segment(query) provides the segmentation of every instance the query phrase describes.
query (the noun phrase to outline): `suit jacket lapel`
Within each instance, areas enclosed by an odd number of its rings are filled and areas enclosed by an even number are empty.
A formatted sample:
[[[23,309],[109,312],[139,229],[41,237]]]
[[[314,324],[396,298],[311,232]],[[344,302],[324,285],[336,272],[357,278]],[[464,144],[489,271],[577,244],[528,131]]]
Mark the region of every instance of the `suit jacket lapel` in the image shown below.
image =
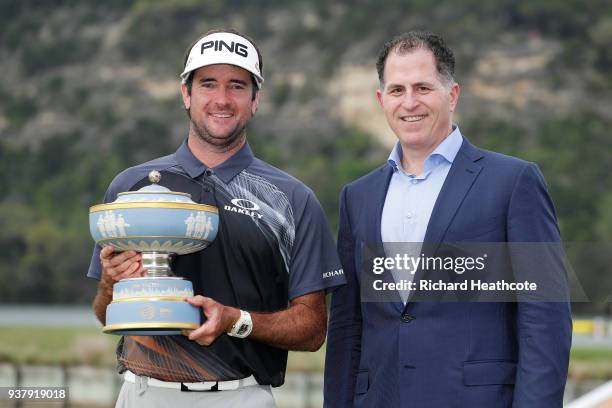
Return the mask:
[[[376,181],[371,185],[371,193],[368,198],[364,198],[369,201],[366,204],[367,223],[366,236],[367,241],[364,244],[368,246],[368,253],[378,256],[385,257],[382,241],[381,227],[382,213],[390,181],[394,171],[390,165],[386,165],[381,168]],[[401,312],[403,305],[399,293],[392,294],[396,296],[396,302],[382,302],[382,304],[388,305]],[[386,272],[379,276],[383,282],[390,283],[394,282],[393,276],[390,272]],[[391,295],[386,291],[386,296]]]
[[[434,206],[426,232],[424,242],[440,243],[459,207],[482,169],[475,161],[482,157],[482,153],[465,139],[454,160]]]
[[[365,197],[363,199],[367,201],[365,206],[367,219],[366,239],[371,242],[382,242],[381,225],[382,212],[393,170],[391,166],[387,165],[380,168],[377,178],[371,188],[371,194],[369,194],[369,199]]]
[[[483,167],[475,162],[483,156],[481,151],[472,145],[464,138],[463,143],[455,158],[435,203],[426,232],[422,251],[425,256],[433,256],[438,248],[459,207],[468,193],[471,187],[478,176]],[[414,282],[418,282],[423,276],[423,271],[419,269],[415,275]],[[414,297],[419,294],[412,292],[404,309],[406,311]]]

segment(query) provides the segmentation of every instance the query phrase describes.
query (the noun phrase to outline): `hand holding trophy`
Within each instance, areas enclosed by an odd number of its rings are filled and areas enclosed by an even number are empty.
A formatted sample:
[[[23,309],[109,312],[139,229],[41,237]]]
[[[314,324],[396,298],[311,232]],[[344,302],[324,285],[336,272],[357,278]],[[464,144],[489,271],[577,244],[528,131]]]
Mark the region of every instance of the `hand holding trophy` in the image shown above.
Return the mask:
[[[115,202],[91,206],[89,215],[90,231],[96,243],[103,247],[111,245],[121,251],[132,250],[142,252],[142,263],[145,270],[144,277],[122,279],[113,286],[113,301],[107,306],[105,333],[124,335],[165,335],[180,334],[182,329],[197,329],[200,325],[200,309],[188,304],[184,299],[194,295],[192,282],[180,277],[174,276],[170,268],[172,256],[192,253],[204,249],[216,239],[219,218],[217,207],[194,203],[188,193],[174,192],[158,184],[162,175],[156,170],[148,174],[152,184],[135,191],[119,193]]]

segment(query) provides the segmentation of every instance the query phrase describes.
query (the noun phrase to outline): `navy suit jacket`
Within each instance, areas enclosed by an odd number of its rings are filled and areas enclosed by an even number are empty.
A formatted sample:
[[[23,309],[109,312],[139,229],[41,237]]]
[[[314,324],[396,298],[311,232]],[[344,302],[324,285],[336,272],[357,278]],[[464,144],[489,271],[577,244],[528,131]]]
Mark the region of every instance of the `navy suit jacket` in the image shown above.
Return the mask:
[[[346,186],[341,193],[338,249],[348,283],[332,294],[325,372],[325,408],[358,407],[472,408],[511,407],[548,408],[561,407],[566,379],[571,341],[571,316],[568,302],[515,302],[511,303],[453,302],[382,302],[361,302],[359,275],[360,252],[365,243],[381,241],[381,215],[392,171],[391,165],[385,165]],[[535,164],[476,148],[464,139],[436,201],[426,232],[425,242],[560,242],[555,212],[541,173]]]

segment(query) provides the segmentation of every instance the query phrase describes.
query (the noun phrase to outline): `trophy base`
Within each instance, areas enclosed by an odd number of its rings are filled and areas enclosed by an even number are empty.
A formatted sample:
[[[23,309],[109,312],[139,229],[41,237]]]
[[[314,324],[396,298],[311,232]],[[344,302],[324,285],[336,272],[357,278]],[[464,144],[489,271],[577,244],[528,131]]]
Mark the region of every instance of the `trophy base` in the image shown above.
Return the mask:
[[[143,327],[143,323],[137,323],[135,328],[128,324],[124,325],[108,325],[103,327],[103,333],[118,335],[139,336],[175,335],[181,335],[183,329],[197,329],[200,324],[171,324],[169,327],[162,324],[153,324],[149,327]]]
[[[200,327],[200,309],[191,305],[185,301],[186,297],[194,296],[191,282],[177,277],[151,277],[127,279],[123,280],[115,284],[113,291],[113,301],[107,306],[106,315],[106,325],[103,329],[104,333],[119,335],[179,335],[183,329],[195,329]]]

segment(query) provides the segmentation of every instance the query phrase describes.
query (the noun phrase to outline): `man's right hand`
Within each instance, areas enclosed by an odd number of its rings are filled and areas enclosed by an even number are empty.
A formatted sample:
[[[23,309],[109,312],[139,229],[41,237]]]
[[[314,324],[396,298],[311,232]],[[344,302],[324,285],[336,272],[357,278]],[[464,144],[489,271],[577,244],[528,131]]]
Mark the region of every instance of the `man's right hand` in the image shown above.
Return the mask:
[[[102,269],[101,277],[93,304],[94,311],[99,321],[104,325],[106,320],[106,309],[108,305],[112,300],[113,290],[114,283],[125,278],[133,278],[143,276],[145,272],[141,262],[142,258],[141,254],[135,251],[115,252],[114,246],[106,246],[100,252],[100,258]]]
[[[102,249],[100,253],[100,257],[102,268],[102,279],[111,279],[116,282],[122,279],[129,278],[140,277],[144,276],[144,269],[142,265],[142,255],[135,251],[115,252],[115,248],[112,246],[107,246]]]

